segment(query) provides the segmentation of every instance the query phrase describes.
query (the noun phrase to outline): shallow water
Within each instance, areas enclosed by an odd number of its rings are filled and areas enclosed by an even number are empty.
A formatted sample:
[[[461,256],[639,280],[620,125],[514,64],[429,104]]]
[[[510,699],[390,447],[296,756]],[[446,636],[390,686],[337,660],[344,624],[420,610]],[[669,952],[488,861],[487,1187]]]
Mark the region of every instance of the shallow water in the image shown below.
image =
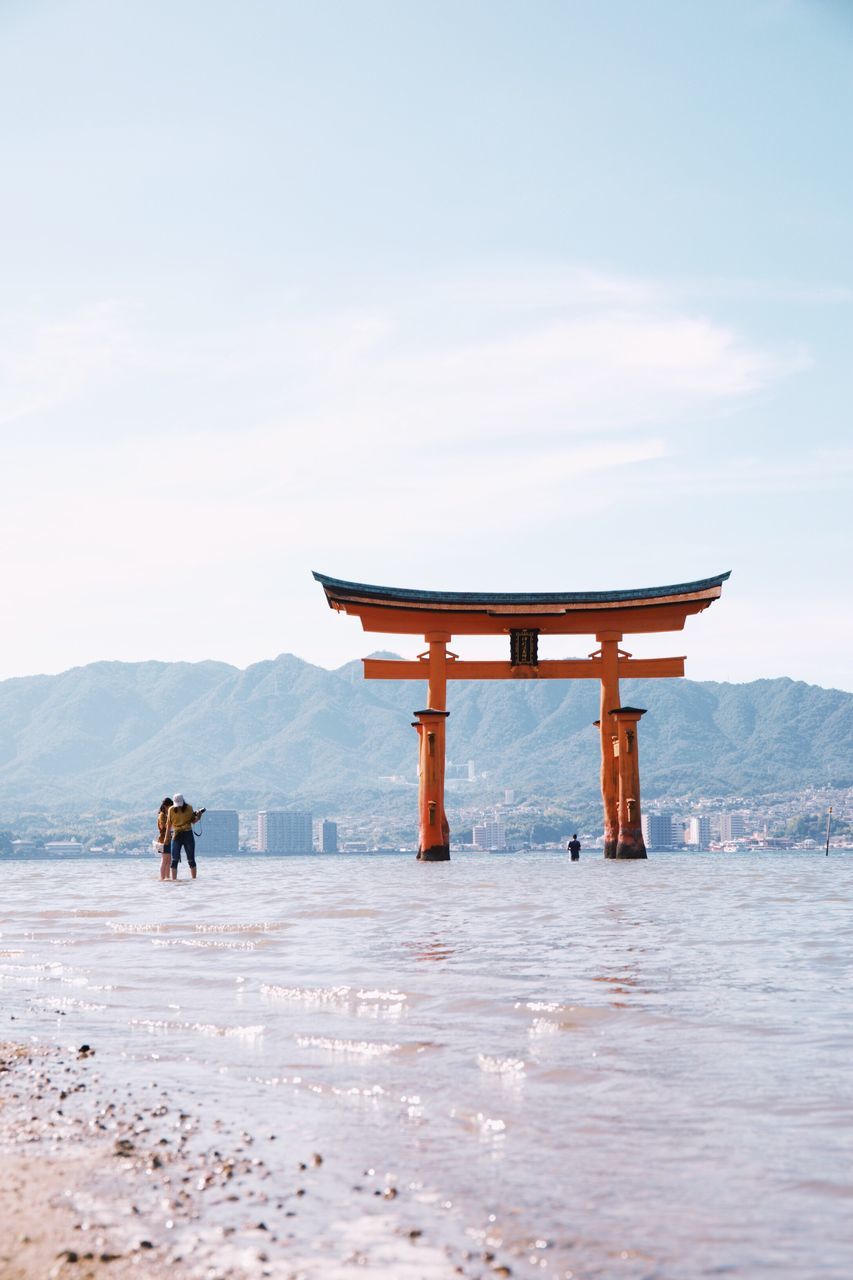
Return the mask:
[[[227,1116],[251,1131],[265,1158],[285,1139],[341,1165],[341,1214],[362,1203],[347,1181],[350,1166],[418,1192],[407,1213],[431,1216],[445,1238],[513,1252],[513,1275],[682,1279],[704,1276],[845,1278],[853,1274],[853,856],[813,854],[663,855],[635,865],[535,854],[458,856],[449,864],[418,865],[410,856],[207,860],[196,883],[159,884],[152,863],[4,863],[0,936],[1,1038],[36,1038],[97,1046],[99,1071],[132,1083],[169,1082],[210,1118]]]

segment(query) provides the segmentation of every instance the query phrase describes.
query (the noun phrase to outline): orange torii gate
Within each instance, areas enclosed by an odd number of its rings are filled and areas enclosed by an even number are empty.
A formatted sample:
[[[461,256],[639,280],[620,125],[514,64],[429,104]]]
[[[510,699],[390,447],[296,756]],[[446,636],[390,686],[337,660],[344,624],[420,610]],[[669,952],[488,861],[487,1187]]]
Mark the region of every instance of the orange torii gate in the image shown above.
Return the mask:
[[[624,635],[682,630],[688,616],[702,611],[718,598],[730,571],[711,578],[674,586],[607,592],[525,594],[424,591],[368,585],[334,579],[315,572],[313,576],[323,586],[330,608],[357,616],[366,632],[422,635],[429,648],[414,661],[364,658],[365,679],[427,680],[427,707],[414,713],[419,742],[419,860],[442,861],[449,859],[450,835],[444,805],[447,680],[598,678],[600,690],[601,789],[604,814],[604,857],[630,859],[647,857],[641,827],[637,729],[644,709],[621,706],[619,684],[621,677],[683,677],[685,657],[639,659],[619,647]],[[447,649],[454,635],[509,635],[510,661],[465,661]],[[594,635],[599,647],[585,659],[538,660],[538,636],[543,635]]]

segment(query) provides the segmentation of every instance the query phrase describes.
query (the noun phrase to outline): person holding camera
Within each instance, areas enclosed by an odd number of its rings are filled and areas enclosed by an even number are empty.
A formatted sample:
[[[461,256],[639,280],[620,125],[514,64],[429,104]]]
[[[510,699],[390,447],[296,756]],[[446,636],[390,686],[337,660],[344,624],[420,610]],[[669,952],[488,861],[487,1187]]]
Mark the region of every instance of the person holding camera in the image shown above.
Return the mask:
[[[196,812],[185,800],[184,796],[177,792],[167,814],[167,837],[170,841],[171,867],[171,880],[177,880],[177,871],[182,849],[186,852],[187,861],[193,880],[198,876],[195,857],[195,838],[193,830],[193,823],[198,822],[206,810],[202,808]]]

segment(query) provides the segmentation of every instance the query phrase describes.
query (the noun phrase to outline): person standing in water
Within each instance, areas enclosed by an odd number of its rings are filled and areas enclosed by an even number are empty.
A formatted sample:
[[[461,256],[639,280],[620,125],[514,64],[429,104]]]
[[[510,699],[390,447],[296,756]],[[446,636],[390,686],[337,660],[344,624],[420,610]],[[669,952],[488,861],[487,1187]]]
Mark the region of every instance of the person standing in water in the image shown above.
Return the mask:
[[[173,803],[172,797],[165,797],[161,804],[157,815],[158,837],[157,842],[160,846],[161,855],[160,876],[162,882],[169,878],[171,855],[168,834],[168,823],[167,814]]]
[[[571,860],[574,861],[579,860],[581,845],[576,832],[574,833],[567,845],[567,849],[570,853]]]
[[[177,871],[181,856],[181,849],[185,850],[192,879],[196,879],[197,873],[195,854],[195,838],[192,828],[194,823],[200,820],[205,811],[205,807],[196,812],[185,800],[184,796],[179,792],[175,794],[174,801],[167,814],[167,834],[171,841],[170,849],[171,857],[171,880],[177,880]]]

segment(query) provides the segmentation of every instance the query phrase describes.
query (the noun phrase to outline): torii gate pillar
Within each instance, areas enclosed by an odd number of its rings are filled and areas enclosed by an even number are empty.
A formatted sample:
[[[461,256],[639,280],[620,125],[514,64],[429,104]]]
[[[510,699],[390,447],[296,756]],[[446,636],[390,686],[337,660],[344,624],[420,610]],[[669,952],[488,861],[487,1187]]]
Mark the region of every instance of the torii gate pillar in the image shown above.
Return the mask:
[[[450,859],[450,833],[444,805],[446,749],[446,721],[449,714],[446,708],[447,662],[447,642],[452,638],[447,632],[427,632],[424,638],[430,649],[425,654],[428,678],[427,709],[414,712],[417,719],[413,724],[419,735],[419,822],[418,861],[446,861]]]
[[[605,858],[613,858],[617,856],[619,828],[619,784],[614,745],[616,728],[612,715],[613,708],[620,705],[619,678],[619,643],[622,639],[621,632],[601,632],[596,637],[600,645],[600,718],[597,724],[600,730],[601,756],[600,786],[602,799],[604,831],[603,836]]]
[[[637,729],[639,720],[645,713],[644,709],[629,707],[612,708],[611,717],[616,726],[617,734],[614,746],[618,767],[618,838],[615,852],[612,856],[618,859],[646,859],[647,855],[642,832],[640,798],[640,786]]]
[[[444,807],[444,796],[447,711],[428,708],[414,713],[417,719],[413,724],[419,736],[419,835],[417,859],[423,861],[448,861],[450,857],[450,833]]]

